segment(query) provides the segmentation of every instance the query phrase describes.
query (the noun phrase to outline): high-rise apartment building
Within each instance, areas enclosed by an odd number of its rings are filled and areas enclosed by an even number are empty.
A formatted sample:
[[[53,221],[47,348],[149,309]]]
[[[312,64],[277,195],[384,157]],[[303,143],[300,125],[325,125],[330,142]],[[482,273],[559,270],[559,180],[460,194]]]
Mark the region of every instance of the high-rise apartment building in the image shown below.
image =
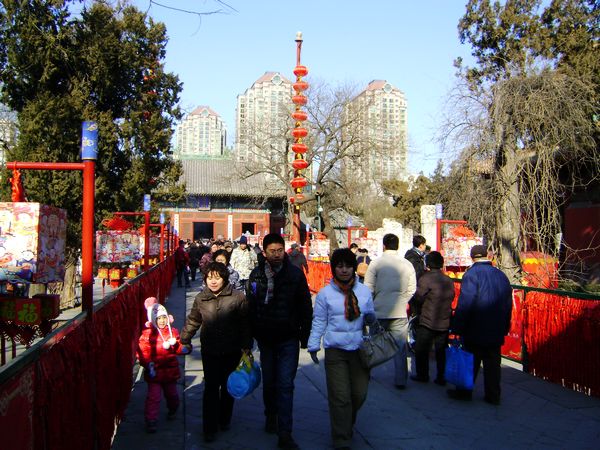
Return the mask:
[[[394,179],[404,179],[407,174],[407,103],[403,92],[384,80],[373,80],[362,92],[349,102],[345,110],[346,120],[349,124],[347,133],[351,133],[357,147],[354,152],[358,156],[350,161],[345,165],[346,172],[351,176],[365,178],[378,182]]]
[[[227,131],[225,124],[219,115],[208,106],[199,106],[193,111],[177,126],[176,137],[176,148],[174,154],[175,159],[186,159],[204,156],[223,156],[225,152]]]
[[[292,103],[291,98],[293,94],[292,83],[278,72],[267,72],[242,94],[238,95],[236,114],[236,155],[239,161],[248,162],[261,160],[267,154],[273,155],[283,151],[286,144],[286,138],[289,137],[291,121],[290,116]]]

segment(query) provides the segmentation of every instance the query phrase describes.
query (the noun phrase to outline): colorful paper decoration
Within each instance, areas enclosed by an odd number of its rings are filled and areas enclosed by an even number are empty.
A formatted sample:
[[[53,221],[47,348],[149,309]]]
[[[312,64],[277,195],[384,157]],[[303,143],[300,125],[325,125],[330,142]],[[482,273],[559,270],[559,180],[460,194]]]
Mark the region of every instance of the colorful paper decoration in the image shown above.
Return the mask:
[[[63,281],[65,270],[65,260],[64,255],[65,249],[67,217],[65,210],[51,206],[30,202],[0,202],[0,266],[14,272],[22,271],[25,276],[30,276],[31,281],[38,283],[43,283]]]
[[[142,258],[143,254],[141,250],[141,239],[138,231],[121,231],[110,230],[106,231],[96,231],[96,261],[103,263],[128,262],[136,261]]]

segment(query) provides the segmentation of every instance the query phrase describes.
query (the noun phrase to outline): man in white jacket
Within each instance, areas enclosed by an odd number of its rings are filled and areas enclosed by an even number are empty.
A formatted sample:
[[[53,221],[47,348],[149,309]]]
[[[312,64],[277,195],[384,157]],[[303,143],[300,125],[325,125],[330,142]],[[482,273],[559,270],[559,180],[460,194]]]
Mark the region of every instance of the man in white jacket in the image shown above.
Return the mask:
[[[386,234],[383,238],[383,256],[371,262],[364,278],[364,284],[372,291],[376,316],[383,327],[391,332],[398,344],[400,349],[394,358],[395,372],[395,386],[399,389],[405,389],[408,375],[407,353],[406,347],[408,323],[407,312],[407,305],[416,290],[416,277],[413,265],[398,252],[399,240],[395,234]]]

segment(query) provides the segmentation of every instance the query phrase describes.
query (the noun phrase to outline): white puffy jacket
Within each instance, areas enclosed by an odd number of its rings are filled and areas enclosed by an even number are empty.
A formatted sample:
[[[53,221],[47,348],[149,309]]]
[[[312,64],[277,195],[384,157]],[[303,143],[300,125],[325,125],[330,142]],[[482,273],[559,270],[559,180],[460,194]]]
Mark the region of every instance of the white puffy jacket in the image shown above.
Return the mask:
[[[312,328],[308,343],[308,351],[318,351],[321,347],[321,338],[323,338],[323,348],[336,348],[349,351],[358,349],[362,341],[363,318],[365,314],[374,313],[374,306],[370,290],[365,286],[356,280],[353,290],[357,298],[361,314],[355,321],[349,321],[345,318],[344,309],[345,296],[332,280],[329,285],[322,288],[317,295],[313,312]]]

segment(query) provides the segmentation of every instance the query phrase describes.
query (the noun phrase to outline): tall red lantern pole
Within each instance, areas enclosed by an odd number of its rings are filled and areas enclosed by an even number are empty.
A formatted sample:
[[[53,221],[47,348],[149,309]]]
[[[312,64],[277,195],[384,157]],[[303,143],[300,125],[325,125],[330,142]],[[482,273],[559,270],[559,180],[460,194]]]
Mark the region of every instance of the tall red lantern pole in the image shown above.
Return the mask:
[[[297,242],[301,242],[300,237],[300,230],[301,226],[300,217],[300,203],[304,198],[302,193],[303,189],[307,184],[307,180],[304,176],[304,171],[308,166],[308,162],[303,158],[307,150],[307,146],[303,143],[303,139],[307,136],[308,132],[306,128],[302,126],[302,122],[307,119],[307,113],[301,109],[307,102],[307,98],[303,93],[309,86],[307,82],[301,79],[308,74],[308,70],[305,66],[301,65],[301,60],[302,32],[297,32],[295,41],[297,45],[297,53],[296,66],[293,71],[296,76],[296,82],[292,84],[295,94],[291,99],[296,106],[292,116],[295,121],[295,127],[292,131],[294,142],[292,149],[295,154],[292,164],[294,171],[294,176],[290,183],[294,192],[294,196],[289,199],[293,206],[292,219],[292,239]]]

